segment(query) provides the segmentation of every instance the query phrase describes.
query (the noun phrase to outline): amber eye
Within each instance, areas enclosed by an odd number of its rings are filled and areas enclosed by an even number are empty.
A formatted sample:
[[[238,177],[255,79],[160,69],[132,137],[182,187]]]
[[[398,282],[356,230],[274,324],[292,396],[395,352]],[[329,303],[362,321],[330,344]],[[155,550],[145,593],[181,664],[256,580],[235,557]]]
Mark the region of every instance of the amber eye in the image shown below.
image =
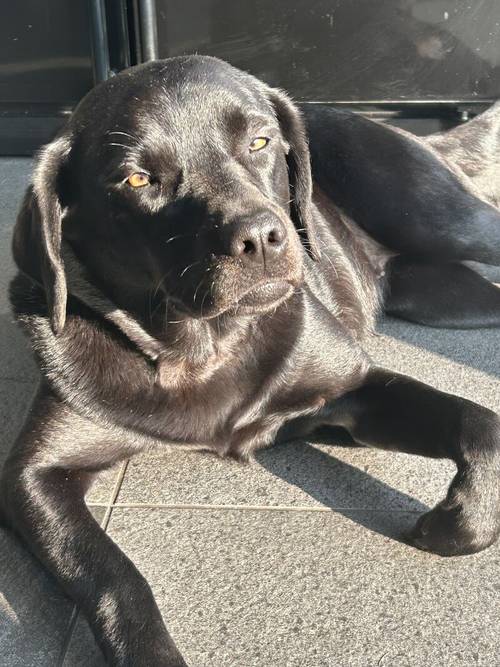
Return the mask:
[[[131,174],[127,179],[127,182],[131,187],[136,188],[140,188],[146,186],[150,184],[150,178],[147,173],[141,172]]]
[[[250,152],[255,152],[260,150],[264,148],[268,145],[269,141],[269,139],[265,137],[256,137],[251,143],[249,147]]]

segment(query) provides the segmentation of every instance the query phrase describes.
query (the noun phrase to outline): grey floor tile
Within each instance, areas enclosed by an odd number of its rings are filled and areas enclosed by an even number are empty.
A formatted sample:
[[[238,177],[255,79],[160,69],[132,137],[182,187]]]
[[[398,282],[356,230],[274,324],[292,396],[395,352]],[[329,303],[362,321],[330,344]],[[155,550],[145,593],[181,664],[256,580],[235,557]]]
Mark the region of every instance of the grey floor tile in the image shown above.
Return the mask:
[[[86,499],[87,503],[96,504],[105,504],[113,501],[117,483],[121,475],[122,464],[120,463],[109,469],[99,473],[94,483],[86,495]]]
[[[497,284],[500,284],[500,267],[485,265],[480,263],[472,262],[466,262],[471,268],[487,279]]]
[[[107,508],[106,506],[94,506],[89,508],[91,513],[99,524],[101,525],[104,519],[106,514]]]
[[[39,377],[39,373],[29,347],[28,341],[14,321],[12,315],[10,313],[0,313],[0,383],[4,380],[13,380],[34,385],[38,383]]]
[[[14,322],[8,298],[8,286],[16,271],[11,254],[11,238],[18,206],[26,183],[31,161],[21,159],[4,161],[3,158],[0,162],[0,313],[0,380],[4,378],[21,381],[36,382],[38,377],[38,373],[26,340],[17,326]],[[5,176],[9,169],[13,172],[14,183]]]
[[[366,346],[377,363],[400,372],[407,373],[444,391],[460,395],[480,403],[496,411],[500,411],[500,329],[469,331],[458,331],[435,329],[410,324],[390,318],[382,318],[378,326],[379,336],[373,336],[367,340]]]
[[[26,383],[8,380],[2,380],[0,377],[0,423],[2,427],[0,431],[0,469],[6,457],[22,426],[26,415],[30,407],[37,388],[36,384]]]
[[[500,663],[499,629],[500,605],[499,547],[494,547],[476,556],[446,559],[417,551],[395,539],[414,522],[413,514],[354,511],[343,516],[332,512],[235,511],[143,509],[114,509],[109,532],[149,580],[172,634],[193,667],[295,667],[440,666],[467,667]],[[86,636],[78,649],[80,655],[90,655],[93,640]]]
[[[143,455],[131,460],[117,500],[122,503],[276,506],[333,507],[422,511],[442,499],[454,473],[454,466],[450,463],[367,449],[314,445],[302,442],[291,442],[259,452],[255,462],[245,464],[199,452],[176,451],[173,447],[153,454]]]
[[[0,265],[1,269],[0,278],[0,314],[8,313],[6,287],[14,272],[14,265],[11,254],[11,236],[17,214],[25,189],[29,182],[31,176],[32,160],[25,158],[1,158],[0,163]]]
[[[29,181],[32,164],[32,160],[24,158],[1,158],[0,163],[0,316],[0,379],[5,378],[33,383],[37,381],[38,374],[26,341],[18,328],[14,323],[8,299],[8,286],[11,279],[15,274],[15,266],[12,258],[11,247],[11,238],[17,213],[25,188]]]
[[[54,667],[61,651],[71,612],[72,605],[60,590],[54,581],[11,533],[0,529],[0,666],[5,667]]]

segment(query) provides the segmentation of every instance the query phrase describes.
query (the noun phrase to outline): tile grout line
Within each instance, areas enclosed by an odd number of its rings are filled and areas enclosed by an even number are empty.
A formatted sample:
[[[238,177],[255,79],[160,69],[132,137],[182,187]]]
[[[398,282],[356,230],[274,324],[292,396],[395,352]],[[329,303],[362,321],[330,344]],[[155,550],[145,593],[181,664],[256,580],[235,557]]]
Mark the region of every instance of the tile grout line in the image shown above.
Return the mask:
[[[243,511],[271,511],[314,512],[333,513],[344,511],[352,511],[376,513],[411,513],[420,514],[427,510],[405,509],[394,509],[386,508],[374,509],[358,507],[319,507],[276,505],[272,506],[254,505],[228,504],[224,505],[210,504],[170,503],[137,503],[117,502],[112,505],[112,509],[164,509],[187,510],[220,510]],[[96,506],[103,506],[98,503],[89,503],[89,507]]]
[[[126,472],[128,464],[128,459],[122,463],[111,493],[106,505],[95,503],[87,503],[88,508],[106,506],[106,510],[102,520],[99,526],[106,532],[109,524],[113,508],[116,506],[115,502],[119,494]],[[63,667],[74,632],[79,614],[79,610],[77,605],[73,605],[72,611],[70,617],[66,634],[60,653],[58,661],[58,667]]]
[[[104,517],[103,518],[101,525],[104,531],[108,531],[107,530],[111,516],[112,510],[117,505],[116,501],[119,495],[121,488],[128,466],[129,460],[127,460],[122,463],[111,494]]]

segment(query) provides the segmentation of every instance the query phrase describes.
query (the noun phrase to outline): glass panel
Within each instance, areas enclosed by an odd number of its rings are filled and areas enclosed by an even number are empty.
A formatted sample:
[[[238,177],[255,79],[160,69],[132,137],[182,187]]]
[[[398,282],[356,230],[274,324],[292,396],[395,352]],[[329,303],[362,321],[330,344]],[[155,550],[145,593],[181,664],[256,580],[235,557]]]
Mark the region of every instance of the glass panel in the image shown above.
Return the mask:
[[[27,105],[31,104],[66,105],[76,102],[90,89],[93,83],[90,55],[90,36],[86,0],[24,0],[16,2],[2,2],[2,23],[0,29],[0,102]]]
[[[313,101],[408,101],[414,100],[477,101],[500,97],[500,0],[256,0],[243,2],[239,0],[156,0],[157,4],[160,57],[195,52],[216,55],[256,75],[271,84],[284,87],[298,99]]]

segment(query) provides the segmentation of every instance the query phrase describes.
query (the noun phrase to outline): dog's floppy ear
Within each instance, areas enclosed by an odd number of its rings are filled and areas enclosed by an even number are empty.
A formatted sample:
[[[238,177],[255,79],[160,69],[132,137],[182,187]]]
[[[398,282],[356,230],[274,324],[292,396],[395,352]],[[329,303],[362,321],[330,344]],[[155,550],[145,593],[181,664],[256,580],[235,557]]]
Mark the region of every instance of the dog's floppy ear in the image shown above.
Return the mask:
[[[52,328],[56,335],[64,329],[66,315],[67,287],[63,261],[61,255],[61,244],[63,209],[60,190],[62,169],[67,160],[71,147],[70,137],[61,136],[43,149],[39,155],[32,182],[26,193],[16,224],[13,241],[13,255],[20,269],[42,284],[45,288],[48,310]]]
[[[305,126],[299,111],[285,93],[278,89],[269,89],[268,98],[272,104],[284,138],[289,146],[287,161],[289,176],[291,204],[291,217],[307,247],[310,254],[314,259],[319,260],[321,255],[318,240],[316,236],[312,215],[312,181],[309,150]]]

